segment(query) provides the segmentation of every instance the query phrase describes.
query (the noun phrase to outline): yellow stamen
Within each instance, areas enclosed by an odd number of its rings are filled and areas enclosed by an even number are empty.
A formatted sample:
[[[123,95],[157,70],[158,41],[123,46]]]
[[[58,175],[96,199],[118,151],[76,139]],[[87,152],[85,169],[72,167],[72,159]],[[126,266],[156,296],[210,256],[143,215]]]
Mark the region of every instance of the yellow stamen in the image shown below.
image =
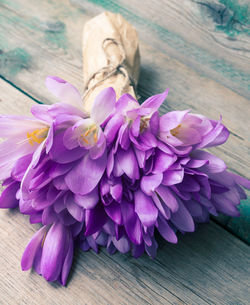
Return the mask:
[[[30,145],[33,146],[35,142],[36,143],[41,144],[45,139],[47,136],[49,128],[48,127],[44,127],[46,128],[37,129],[30,133],[28,131],[27,136],[28,140]]]
[[[97,136],[97,132],[95,132],[94,135],[94,141],[96,144],[98,139]]]
[[[93,142],[93,140],[95,144],[98,140],[97,131],[97,126],[95,125],[91,125],[86,129],[85,129],[84,133],[80,135],[80,139],[87,144],[89,144]]]
[[[90,130],[89,128],[84,134],[85,137],[87,137],[91,131]]]
[[[141,133],[146,129],[148,125],[148,120],[149,122],[150,118],[142,118],[140,122],[140,133]]]
[[[179,130],[181,126],[181,124],[180,124],[175,128],[170,131],[170,132],[172,135],[173,136],[177,136],[179,132]]]
[[[43,248],[45,240],[47,233],[48,232],[46,232],[43,237],[42,243],[41,244],[41,248]]]
[[[87,139],[83,136],[86,134],[80,136],[83,141],[87,144],[89,143]]]

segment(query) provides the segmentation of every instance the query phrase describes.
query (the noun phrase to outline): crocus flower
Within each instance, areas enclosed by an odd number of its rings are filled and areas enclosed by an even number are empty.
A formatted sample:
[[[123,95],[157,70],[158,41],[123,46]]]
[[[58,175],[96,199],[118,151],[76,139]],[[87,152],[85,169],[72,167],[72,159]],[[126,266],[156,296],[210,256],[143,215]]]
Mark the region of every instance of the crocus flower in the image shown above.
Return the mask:
[[[224,161],[202,149],[219,145],[227,140],[229,133],[225,126],[219,121],[211,120],[201,115],[192,114],[188,111],[174,111],[160,116],[159,108],[167,96],[168,90],[158,95],[152,96],[140,105],[132,96],[125,94],[117,102],[113,88],[106,88],[95,98],[91,112],[87,114],[83,108],[80,94],[76,88],[58,77],[47,77],[46,84],[49,90],[59,99],[59,103],[52,105],[37,105],[31,108],[33,118],[6,116],[0,117],[0,136],[6,139],[0,146],[0,159],[1,177],[5,188],[0,198],[0,208],[13,208],[19,205],[20,212],[30,216],[30,223],[39,223],[43,226],[33,237],[24,252],[21,265],[24,271],[32,267],[48,281],[58,281],[65,285],[71,267],[74,247],[78,246],[84,251],[91,249],[97,252],[100,246],[107,248],[108,253],[112,254],[118,251],[125,253],[131,250],[134,257],[138,257],[145,252],[151,257],[155,257],[158,245],[155,236],[156,229],[167,242],[177,243],[177,230],[183,233],[195,231],[196,223],[208,221],[210,214],[215,215],[222,213],[232,216],[239,216],[237,206],[246,196],[242,187],[250,188],[250,182],[242,177],[228,172]]]
[[[44,226],[38,231],[35,234],[27,246],[23,254],[21,264],[23,270],[28,270],[33,266],[37,273],[42,275],[46,280],[51,281],[59,280],[63,285],[65,285],[72,264],[73,258],[73,238],[72,233],[70,227],[64,226],[61,222],[57,222],[50,226]]]
[[[229,135],[229,131],[227,129],[220,121],[218,122],[209,119],[201,115],[194,114],[190,114],[188,109],[185,111],[173,111],[165,114],[160,118],[159,125],[159,136],[162,141],[170,145],[178,147],[187,146],[193,146],[201,148],[210,147],[217,145],[223,144],[227,139]]]

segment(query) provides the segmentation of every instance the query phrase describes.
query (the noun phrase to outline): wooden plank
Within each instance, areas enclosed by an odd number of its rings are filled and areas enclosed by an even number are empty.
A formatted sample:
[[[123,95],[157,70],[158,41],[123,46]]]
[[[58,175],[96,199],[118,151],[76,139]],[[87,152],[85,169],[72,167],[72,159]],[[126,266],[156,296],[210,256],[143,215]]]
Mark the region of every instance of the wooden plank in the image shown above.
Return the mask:
[[[162,111],[173,109],[184,109],[189,108],[215,119],[222,113],[224,121],[232,133],[228,143],[213,151],[225,160],[230,168],[242,175],[249,177],[249,161],[247,157],[249,153],[249,137],[246,123],[249,117],[249,101],[242,96],[246,90],[246,75],[248,67],[248,54],[244,48],[248,41],[244,32],[237,36],[237,48],[229,43],[227,48],[216,42],[220,37],[213,27],[212,34],[216,41],[211,38],[212,24],[207,25],[206,18],[200,10],[203,6],[186,0],[182,5],[166,0],[161,7],[155,2],[146,3],[141,10],[139,5],[133,9],[132,4],[135,2],[117,4],[111,1],[97,1],[93,4],[90,2],[72,1],[71,5],[65,1],[59,2],[43,1],[43,5],[33,2],[16,0],[11,2],[1,1],[2,8],[0,13],[2,22],[0,30],[0,66],[2,75],[21,88],[36,99],[48,102],[55,101],[43,85],[46,74],[57,74],[81,88],[81,29],[85,21],[109,5],[110,9],[122,13],[137,26],[141,38],[142,68],[141,78],[139,86],[139,93],[143,98],[161,91],[167,86],[171,89],[167,103],[162,107]],[[211,58],[217,59],[218,69],[214,71],[211,62]],[[247,221],[246,215],[250,212],[248,206],[243,211],[243,221]],[[229,78],[235,74],[235,83]],[[246,236],[247,232],[244,228],[242,236]],[[204,63],[199,63],[204,58]],[[177,22],[176,27],[173,20]]]
[[[195,304],[247,304],[249,292],[248,279],[249,257],[248,246],[215,224],[202,225],[196,233],[180,236],[180,242],[176,245],[168,244],[161,239],[157,258],[153,261],[145,255],[139,259],[134,259],[129,255],[116,254],[110,257],[103,249],[99,255],[92,252],[83,253],[79,250],[76,251],[75,260],[68,287],[61,287],[57,284],[50,284],[33,272],[22,272],[20,266],[20,259],[27,243],[38,227],[37,225],[30,225],[27,217],[15,211],[8,211],[0,210],[0,234],[1,238],[0,249],[0,303],[12,305],[35,304],[44,305],[75,304],[109,304]],[[28,114],[30,107],[33,103],[28,97],[2,80],[0,80],[0,90],[1,94],[0,113]]]

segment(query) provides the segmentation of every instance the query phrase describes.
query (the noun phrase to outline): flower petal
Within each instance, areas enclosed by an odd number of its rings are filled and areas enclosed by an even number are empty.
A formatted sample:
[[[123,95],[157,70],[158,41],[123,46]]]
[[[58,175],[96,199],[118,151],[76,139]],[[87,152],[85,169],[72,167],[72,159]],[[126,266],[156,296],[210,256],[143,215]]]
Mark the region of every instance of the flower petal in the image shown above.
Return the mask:
[[[119,149],[116,156],[116,160],[115,163],[119,164],[119,166],[126,175],[131,179],[139,179],[139,169],[137,161],[134,153],[131,147],[127,150]]]
[[[63,145],[64,132],[61,132],[55,136],[53,144],[51,149],[49,153],[51,159],[57,162],[62,164],[69,163],[73,161],[77,160],[84,156],[85,153],[86,155],[86,151],[83,147],[79,147],[69,150]]]
[[[159,128],[160,128],[160,132],[164,132],[169,131],[177,127],[182,121],[186,115],[189,111],[190,110],[187,110],[183,111],[172,111],[167,113],[160,117]]]
[[[99,196],[98,189],[97,187],[89,193],[85,195],[83,195],[75,194],[74,199],[77,204],[82,207],[86,209],[91,209],[95,207],[99,200]]]
[[[85,232],[85,236],[89,236],[95,233],[101,229],[106,222],[107,221],[107,217],[104,210],[102,205],[101,204],[97,204],[93,209],[86,210],[85,216],[86,228]]]
[[[155,222],[158,216],[158,211],[153,201],[150,196],[145,195],[142,191],[138,190],[139,191],[136,191],[134,195],[135,205],[135,211],[137,214],[143,225],[149,227],[155,224]]]
[[[195,150],[197,151],[192,152],[192,156],[197,159],[204,160],[208,160],[209,162],[202,167],[202,171],[206,173],[218,173],[222,172],[226,169],[226,165],[224,161],[216,156],[205,151],[199,150]]]
[[[121,203],[122,213],[125,229],[131,241],[136,245],[138,245],[142,243],[142,229],[141,224],[138,217],[134,211],[134,205],[131,203],[125,202],[125,201]]]
[[[163,178],[162,184],[168,186],[177,184],[181,182],[182,182],[184,175],[184,170],[182,169],[180,170],[168,170],[164,173]]]
[[[168,223],[163,217],[159,217],[158,220],[158,227],[157,227],[159,232],[163,238],[169,242],[173,243],[177,243],[177,237],[175,233],[171,228]]]
[[[62,267],[61,278],[62,285],[65,286],[67,281],[68,275],[70,271],[72,265],[73,259],[73,240],[70,232],[69,241],[68,250]]]
[[[159,174],[144,176],[142,177],[140,185],[144,193],[150,196],[161,183],[162,181],[163,176],[160,172]]]
[[[169,90],[170,89],[166,89],[163,93],[156,95],[150,97],[142,103],[141,108],[146,108],[150,109],[150,113],[154,112],[159,109],[159,108],[165,100],[168,94]]]
[[[160,150],[157,150],[155,155],[154,158],[155,163],[154,161],[153,173],[161,173],[165,172],[176,160],[178,158],[174,155],[169,155],[164,152]]]
[[[174,213],[178,210],[179,206],[177,201],[175,197],[172,193],[170,189],[161,185],[156,189],[156,193],[158,194],[169,209]]]
[[[31,268],[33,264],[34,260],[35,257],[38,250],[41,246],[42,242],[47,231],[47,227],[45,226],[44,226],[36,232],[28,244],[23,254],[21,262],[21,267],[23,271],[25,271]]]
[[[62,79],[56,76],[48,76],[46,79],[46,85],[49,91],[54,95],[62,102],[67,103],[76,107],[81,108],[82,104],[81,96],[79,92],[74,86]]]
[[[95,99],[93,106],[91,110],[91,118],[99,125],[101,125],[108,117],[113,111],[115,106],[116,98],[116,94],[113,88],[109,87],[104,89],[99,93]]]
[[[106,152],[99,158],[94,160],[90,158],[89,154],[86,154],[78,164],[66,175],[65,179],[66,183],[71,191],[76,194],[80,194],[83,195],[87,194],[93,190],[96,186],[100,180],[103,174],[106,167],[107,160],[107,156]]]
[[[45,240],[42,253],[41,264],[41,271],[44,278],[49,281],[57,280],[61,272],[63,260],[65,240],[67,232],[66,227],[60,222],[56,222],[58,223],[53,224],[48,233]]]
[[[105,210],[107,214],[113,221],[119,225],[123,224],[122,223],[122,219],[121,208],[120,203],[113,201],[108,205],[104,207]]]
[[[8,186],[5,189],[2,193],[0,197],[0,208],[15,208],[17,207],[19,202],[16,198],[16,194],[18,190],[20,187],[20,183],[14,181]]]
[[[184,205],[181,200],[178,201],[179,209],[178,208],[177,212],[173,213],[171,217],[171,222],[180,230],[186,232],[193,232],[195,228],[194,222],[192,217]]]

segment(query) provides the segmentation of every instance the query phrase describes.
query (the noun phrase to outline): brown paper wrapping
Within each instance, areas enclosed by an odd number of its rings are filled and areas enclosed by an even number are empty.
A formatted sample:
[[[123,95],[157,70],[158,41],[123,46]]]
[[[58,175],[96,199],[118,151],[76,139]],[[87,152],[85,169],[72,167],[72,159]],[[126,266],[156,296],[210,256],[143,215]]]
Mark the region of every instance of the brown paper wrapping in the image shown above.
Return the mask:
[[[124,19],[121,15],[108,12],[104,12],[90,20],[85,24],[83,32],[83,67],[85,92],[84,99],[85,110],[90,111],[95,97],[101,90],[107,87],[113,87],[116,92],[117,99],[124,93],[129,93],[135,97],[135,89],[138,81],[139,73],[140,59],[139,55],[138,38],[135,28]]]

